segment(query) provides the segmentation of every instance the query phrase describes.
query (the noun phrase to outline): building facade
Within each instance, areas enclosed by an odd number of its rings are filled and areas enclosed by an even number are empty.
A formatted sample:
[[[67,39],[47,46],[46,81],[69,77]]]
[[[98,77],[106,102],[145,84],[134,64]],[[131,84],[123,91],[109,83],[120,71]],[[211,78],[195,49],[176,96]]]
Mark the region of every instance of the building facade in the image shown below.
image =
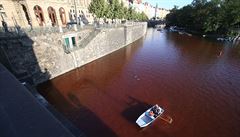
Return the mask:
[[[142,3],[142,1],[140,0],[136,1],[138,0],[134,0],[132,5],[133,7],[136,11],[142,13],[140,12],[144,12],[148,17],[150,19],[156,16],[157,17],[160,19],[164,19],[169,12],[170,14],[170,11],[163,8],[158,8],[158,5],[154,6],[153,6],[147,2]]]
[[[23,28],[30,27],[39,27],[48,26],[48,27],[52,26],[54,27],[59,26],[66,27],[67,23],[74,22],[78,22],[80,21],[85,24],[92,23],[94,19],[93,14],[89,13],[88,8],[92,0],[0,0],[0,27],[4,26],[4,22],[9,27],[14,27],[18,26]],[[155,17],[155,10],[156,12],[156,16],[160,18],[160,19],[164,19],[169,12],[170,11],[165,9],[157,8],[146,2],[144,3],[140,0],[120,0],[118,1],[123,2],[124,6],[128,7],[132,7],[139,13],[143,12],[147,15],[149,19]]]
[[[88,11],[88,7],[91,1],[92,0],[1,0],[0,3],[0,15],[1,15],[0,19],[1,23],[2,21],[6,22],[9,27],[14,26],[27,27],[31,26],[35,27],[44,26],[61,26],[65,27],[68,22],[77,22],[76,19],[79,20],[86,20],[91,23],[93,20],[92,13],[91,15]],[[2,27],[3,22],[0,25]]]

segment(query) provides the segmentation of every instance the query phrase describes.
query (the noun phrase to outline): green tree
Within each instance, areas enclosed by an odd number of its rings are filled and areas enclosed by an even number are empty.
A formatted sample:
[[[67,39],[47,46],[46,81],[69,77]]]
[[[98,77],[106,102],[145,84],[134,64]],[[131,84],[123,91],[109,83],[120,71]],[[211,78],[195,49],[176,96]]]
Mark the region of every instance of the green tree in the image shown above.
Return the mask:
[[[104,15],[107,19],[108,18],[112,19],[113,13],[113,7],[112,9],[110,3],[106,3],[106,8],[104,9],[106,9],[104,13]]]
[[[118,17],[117,18],[119,19],[123,19],[124,17],[124,5],[122,1],[121,3],[118,10]]]
[[[179,11],[178,10],[178,6],[177,8],[176,4],[172,10],[170,10],[170,13],[166,15],[166,23],[167,21],[166,25],[169,26],[177,26],[178,22],[177,18],[178,16],[177,15]]]
[[[127,19],[129,20],[133,20],[133,16],[134,12],[133,14],[134,11],[131,6],[128,10]]]
[[[235,29],[240,27],[240,1],[238,0],[192,0],[194,1],[190,4],[179,9],[175,6],[166,17],[167,25],[168,26],[177,26],[196,31],[204,33],[212,33],[223,34],[232,33]]]
[[[95,14],[97,18],[101,18],[104,17],[105,11],[106,9],[105,4],[106,6],[105,1],[106,0],[92,0],[90,4],[88,10],[89,8],[89,12],[94,14],[94,16]]]
[[[120,14],[121,10],[121,6],[119,2],[119,0],[111,0],[115,2],[113,3],[114,11],[114,18],[112,19],[116,19],[120,17],[121,15],[120,16],[121,12]]]
[[[148,21],[149,20],[147,15],[143,12],[141,14],[141,19],[142,17],[141,21]]]
[[[108,4],[109,2],[108,6],[107,17],[113,20],[114,19],[118,18],[119,16],[120,8],[120,4],[118,0],[108,0]]]
[[[142,13],[137,13],[131,6],[130,8],[124,7],[124,6],[123,2],[119,3],[119,0],[107,0],[109,1],[101,0],[92,0],[89,7],[89,11],[95,15],[96,15],[97,18],[101,18],[103,17],[108,18],[113,20],[116,19],[122,19],[135,20],[144,21],[148,20],[146,14]]]
[[[225,17],[224,15],[225,20],[224,20],[225,22],[224,23],[227,27],[231,27],[235,26],[235,25],[240,23],[240,1],[238,0],[227,0],[223,3],[222,7],[224,11],[225,15],[224,13]]]
[[[126,7],[124,7],[123,10],[124,15],[123,16],[124,19],[128,19],[128,13],[129,15],[128,8]]]
[[[220,3],[217,1],[212,1],[206,4],[207,15],[209,16],[206,16],[206,21],[205,19],[204,25],[203,27],[205,32],[219,32],[223,27],[223,23],[222,21],[224,13],[222,9],[220,7]]]

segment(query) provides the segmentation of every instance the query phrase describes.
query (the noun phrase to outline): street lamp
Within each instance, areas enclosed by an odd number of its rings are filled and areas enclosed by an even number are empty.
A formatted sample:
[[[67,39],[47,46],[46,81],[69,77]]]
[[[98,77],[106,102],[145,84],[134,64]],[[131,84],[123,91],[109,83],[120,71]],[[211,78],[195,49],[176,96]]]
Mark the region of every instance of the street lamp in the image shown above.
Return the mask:
[[[75,12],[75,18],[78,26],[78,22],[77,9],[76,0],[74,0]]]

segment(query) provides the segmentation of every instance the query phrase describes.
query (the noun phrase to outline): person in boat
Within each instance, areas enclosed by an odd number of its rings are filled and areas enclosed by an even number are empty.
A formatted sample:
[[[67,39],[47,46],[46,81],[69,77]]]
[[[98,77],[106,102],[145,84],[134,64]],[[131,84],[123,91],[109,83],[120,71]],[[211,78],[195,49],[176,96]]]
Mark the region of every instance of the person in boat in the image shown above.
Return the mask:
[[[157,104],[153,106],[152,111],[155,112],[159,109],[159,106]]]
[[[160,107],[156,104],[157,105],[153,106],[152,110],[154,114],[154,117],[157,117],[160,113]]]
[[[159,105],[154,105],[150,111],[149,114],[150,116],[154,116],[155,118],[156,114],[157,113],[155,113],[158,106]]]
[[[154,116],[154,112],[151,110],[149,113],[150,116]]]

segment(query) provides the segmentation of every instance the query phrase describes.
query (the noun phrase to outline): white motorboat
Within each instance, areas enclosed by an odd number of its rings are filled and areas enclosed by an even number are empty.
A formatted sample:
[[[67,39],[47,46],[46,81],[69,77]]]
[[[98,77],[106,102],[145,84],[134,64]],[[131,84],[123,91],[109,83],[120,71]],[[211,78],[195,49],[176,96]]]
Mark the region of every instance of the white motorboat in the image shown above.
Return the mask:
[[[139,117],[136,121],[137,124],[142,128],[147,126],[156,120],[159,116],[163,114],[164,110],[160,107],[157,105],[154,105],[154,106],[145,111],[140,117],[139,115]],[[157,109],[157,112],[156,114],[156,110],[153,109]],[[155,107],[157,106],[157,108]]]

